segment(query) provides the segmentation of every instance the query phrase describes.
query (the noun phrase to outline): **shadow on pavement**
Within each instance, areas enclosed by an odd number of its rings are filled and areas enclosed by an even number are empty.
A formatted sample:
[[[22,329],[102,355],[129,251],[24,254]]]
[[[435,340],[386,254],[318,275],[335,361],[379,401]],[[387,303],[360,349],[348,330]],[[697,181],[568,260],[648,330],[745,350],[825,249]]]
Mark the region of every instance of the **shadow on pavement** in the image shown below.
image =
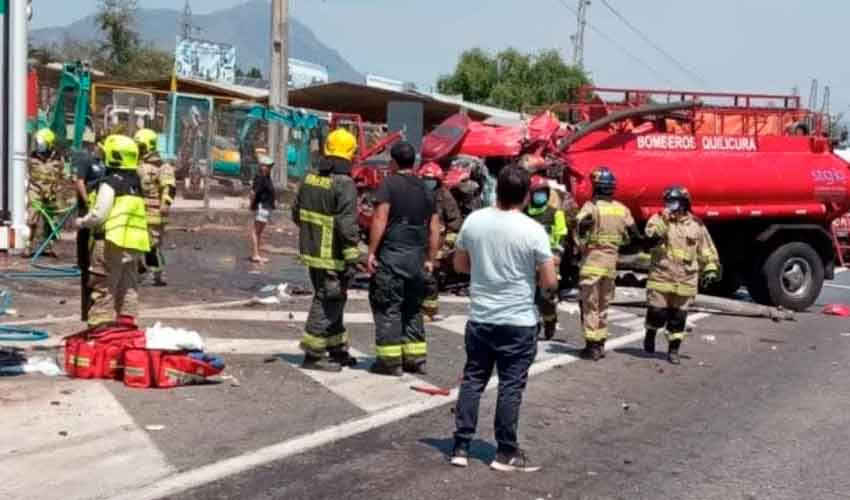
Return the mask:
[[[485,441],[478,439],[474,439],[470,444],[470,459],[477,460],[487,465],[494,459],[497,451],[495,446]],[[435,439],[437,438],[428,438],[419,440],[419,442],[429,446],[440,452],[448,459],[453,449],[454,442],[454,438]]]

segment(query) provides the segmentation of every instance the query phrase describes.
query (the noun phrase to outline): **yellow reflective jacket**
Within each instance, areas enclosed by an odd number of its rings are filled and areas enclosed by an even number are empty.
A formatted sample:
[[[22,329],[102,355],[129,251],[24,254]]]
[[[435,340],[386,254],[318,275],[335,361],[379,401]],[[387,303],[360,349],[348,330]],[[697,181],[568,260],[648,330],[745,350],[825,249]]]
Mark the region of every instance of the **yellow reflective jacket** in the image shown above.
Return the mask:
[[[718,271],[718,254],[710,235],[702,222],[691,214],[675,218],[668,217],[657,213],[649,219],[645,231],[648,238],[661,238],[651,252],[651,264],[647,284],[647,288],[664,293],[671,293],[685,297],[691,297],[697,295],[700,272]]]
[[[138,180],[124,175],[111,175],[104,181],[115,191],[115,198],[111,209],[103,225],[106,240],[122,248],[147,253],[150,249],[150,240],[148,232],[144,199],[142,197]]]

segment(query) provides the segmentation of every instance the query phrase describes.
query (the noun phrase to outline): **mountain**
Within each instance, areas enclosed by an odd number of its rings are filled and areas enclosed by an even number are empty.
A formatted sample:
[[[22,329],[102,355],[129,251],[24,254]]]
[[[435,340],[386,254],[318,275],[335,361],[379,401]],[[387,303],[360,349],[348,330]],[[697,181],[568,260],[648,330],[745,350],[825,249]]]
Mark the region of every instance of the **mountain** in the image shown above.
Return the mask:
[[[203,15],[193,15],[192,24],[202,29],[200,37],[222,43],[233,44],[236,48],[237,66],[246,71],[253,67],[261,68],[264,75],[268,75],[270,60],[270,6],[268,0],[253,0],[235,7]],[[289,57],[320,64],[327,67],[331,81],[362,82],[365,78],[335,50],[326,45],[306,26],[293,17],[289,19]],[[143,39],[162,49],[173,52],[175,46],[177,25],[180,14],[177,10],[153,9],[138,9],[136,16],[136,29]],[[94,38],[99,34],[93,14],[65,27],[51,27],[30,31],[30,37],[35,45],[52,42],[60,42],[66,37],[83,40]]]

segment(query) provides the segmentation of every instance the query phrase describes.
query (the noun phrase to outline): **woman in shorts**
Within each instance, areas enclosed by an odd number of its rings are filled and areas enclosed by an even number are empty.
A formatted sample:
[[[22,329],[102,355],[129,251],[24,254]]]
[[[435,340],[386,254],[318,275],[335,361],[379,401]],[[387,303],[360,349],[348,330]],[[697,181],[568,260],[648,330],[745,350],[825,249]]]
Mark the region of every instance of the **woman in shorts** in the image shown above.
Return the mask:
[[[259,168],[258,172],[253,181],[251,200],[251,210],[255,213],[254,222],[251,235],[253,247],[253,254],[251,261],[257,263],[262,263],[269,261],[260,255],[260,242],[262,234],[271,216],[272,211],[275,209],[275,192],[272,180],[270,175],[274,162],[269,156],[262,155],[258,158]]]

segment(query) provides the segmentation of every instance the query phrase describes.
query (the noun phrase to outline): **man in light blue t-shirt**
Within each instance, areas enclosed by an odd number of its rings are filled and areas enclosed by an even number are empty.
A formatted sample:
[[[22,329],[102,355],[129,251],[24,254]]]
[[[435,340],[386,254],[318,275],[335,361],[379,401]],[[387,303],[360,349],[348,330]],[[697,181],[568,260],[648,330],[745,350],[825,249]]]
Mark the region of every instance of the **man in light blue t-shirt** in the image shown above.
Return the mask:
[[[542,226],[521,212],[528,199],[530,181],[526,170],[510,165],[500,172],[497,185],[497,206],[476,211],[467,218],[457,239],[454,264],[457,271],[470,274],[471,312],[465,335],[467,359],[456,408],[456,428],[452,464],[459,466],[468,466],[468,448],[476,430],[480,398],[495,367],[498,371],[499,385],[495,424],[497,455],[490,467],[502,471],[538,471],[517,444],[517,431],[520,403],[530,367],[536,355],[537,311],[534,298],[537,285],[548,290],[557,287],[558,282],[548,236]]]

